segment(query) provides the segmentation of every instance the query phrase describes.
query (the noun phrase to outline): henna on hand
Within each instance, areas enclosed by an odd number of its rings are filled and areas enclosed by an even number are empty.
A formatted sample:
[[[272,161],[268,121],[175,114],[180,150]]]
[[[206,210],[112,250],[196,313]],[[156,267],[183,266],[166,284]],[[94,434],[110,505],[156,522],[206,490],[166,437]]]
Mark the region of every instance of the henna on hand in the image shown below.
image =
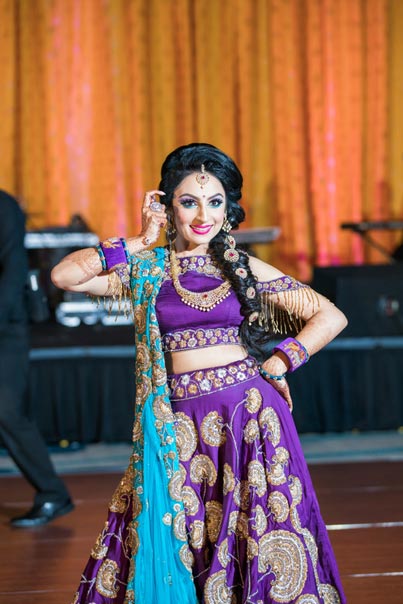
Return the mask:
[[[79,278],[78,284],[82,284],[86,282],[92,278],[98,275],[102,270],[100,259],[98,254],[94,248],[86,248],[70,254],[70,258],[69,259],[79,267],[83,274],[83,278]]]

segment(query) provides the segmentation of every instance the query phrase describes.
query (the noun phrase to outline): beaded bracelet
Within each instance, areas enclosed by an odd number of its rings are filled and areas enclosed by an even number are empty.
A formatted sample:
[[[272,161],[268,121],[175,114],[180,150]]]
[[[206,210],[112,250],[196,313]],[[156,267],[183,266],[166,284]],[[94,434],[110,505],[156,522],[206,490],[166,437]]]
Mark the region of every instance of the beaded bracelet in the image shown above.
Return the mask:
[[[289,372],[292,372],[303,365],[308,362],[309,358],[309,354],[306,349],[299,341],[294,338],[287,338],[273,348],[273,352],[280,351],[284,353],[288,359],[290,363]]]
[[[110,238],[99,243],[96,247],[96,249],[100,258],[103,271],[104,270],[109,270],[118,265],[129,263],[130,256],[126,241],[124,238]]]
[[[262,376],[267,379],[271,379],[276,381],[280,381],[284,379],[286,374],[278,375],[274,375],[268,372],[261,366],[259,366],[259,371]]]

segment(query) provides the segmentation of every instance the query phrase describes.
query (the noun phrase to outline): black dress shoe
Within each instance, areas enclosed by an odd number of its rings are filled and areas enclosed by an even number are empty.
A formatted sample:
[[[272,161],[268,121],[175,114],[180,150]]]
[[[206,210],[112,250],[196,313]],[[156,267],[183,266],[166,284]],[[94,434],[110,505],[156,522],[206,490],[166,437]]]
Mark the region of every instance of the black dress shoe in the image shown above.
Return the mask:
[[[53,502],[46,502],[40,505],[35,505],[25,514],[21,516],[12,518],[9,523],[14,527],[21,528],[29,528],[43,525],[53,520],[58,517],[68,513],[74,509],[74,505],[70,498],[69,498],[64,501],[59,503]]]

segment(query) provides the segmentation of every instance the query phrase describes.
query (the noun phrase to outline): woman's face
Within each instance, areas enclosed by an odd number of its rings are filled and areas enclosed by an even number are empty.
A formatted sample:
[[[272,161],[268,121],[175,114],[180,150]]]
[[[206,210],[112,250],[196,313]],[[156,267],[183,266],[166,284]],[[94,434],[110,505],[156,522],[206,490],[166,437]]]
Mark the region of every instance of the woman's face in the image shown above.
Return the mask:
[[[177,233],[175,245],[178,252],[187,250],[206,254],[209,243],[217,234],[221,230],[224,220],[226,205],[225,191],[220,181],[208,172],[204,173],[206,177],[202,186],[195,178],[200,174],[195,172],[184,178],[174,192],[173,205],[174,221]]]

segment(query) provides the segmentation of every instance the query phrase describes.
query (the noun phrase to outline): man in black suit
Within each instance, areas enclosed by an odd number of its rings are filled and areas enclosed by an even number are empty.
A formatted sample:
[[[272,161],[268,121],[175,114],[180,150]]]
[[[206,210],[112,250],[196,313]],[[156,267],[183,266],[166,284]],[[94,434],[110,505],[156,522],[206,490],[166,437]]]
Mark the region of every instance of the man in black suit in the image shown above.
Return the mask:
[[[25,528],[41,525],[71,511],[74,507],[64,483],[55,473],[44,441],[35,423],[27,417],[24,408],[24,396],[28,380],[29,356],[28,328],[25,290],[28,270],[27,255],[24,245],[25,227],[25,217],[16,200],[5,192],[0,190],[0,436],[10,455],[22,473],[36,491],[33,507],[24,515],[11,519],[11,523],[14,527]]]

